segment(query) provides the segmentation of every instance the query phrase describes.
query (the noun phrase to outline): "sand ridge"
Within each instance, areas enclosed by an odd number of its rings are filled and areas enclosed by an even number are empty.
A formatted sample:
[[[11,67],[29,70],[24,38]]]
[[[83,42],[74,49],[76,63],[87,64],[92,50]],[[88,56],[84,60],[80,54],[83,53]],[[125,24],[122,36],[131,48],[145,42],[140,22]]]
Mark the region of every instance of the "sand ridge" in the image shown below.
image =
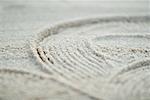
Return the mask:
[[[36,56],[38,62],[42,63],[42,68],[44,72],[53,74],[56,77],[60,77],[59,81],[63,82],[68,85],[90,95],[95,97],[99,99],[110,100],[126,100],[128,97],[128,100],[146,100],[150,99],[149,95],[150,93],[149,89],[144,87],[149,85],[149,79],[147,78],[149,75],[147,70],[149,70],[149,60],[144,60],[149,58],[150,49],[149,38],[149,29],[148,25],[150,24],[148,16],[133,16],[131,17],[123,17],[101,18],[94,18],[74,21],[62,23],[48,29],[41,33],[35,40],[31,47],[35,56]],[[119,76],[115,74],[117,72],[121,73]],[[140,81],[140,87],[137,86]],[[124,84],[121,84],[123,80]]]

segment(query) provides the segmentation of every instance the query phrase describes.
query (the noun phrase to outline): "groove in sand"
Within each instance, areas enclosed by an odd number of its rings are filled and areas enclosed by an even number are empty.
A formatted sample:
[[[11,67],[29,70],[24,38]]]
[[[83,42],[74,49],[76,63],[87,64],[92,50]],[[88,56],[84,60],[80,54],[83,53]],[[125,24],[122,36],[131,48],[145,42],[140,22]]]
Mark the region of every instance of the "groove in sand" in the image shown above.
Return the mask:
[[[62,80],[57,80],[62,82],[87,94],[96,98],[107,100],[141,100],[150,99],[149,95],[150,91],[145,89],[144,85],[149,85],[150,81],[147,77],[149,76],[148,71],[135,69],[134,72],[130,71],[125,74],[121,71],[121,79],[119,80],[125,81],[124,84],[119,84],[109,80],[118,80],[118,76],[113,77],[115,74],[116,70],[119,71],[125,68],[127,68],[130,63],[143,59],[141,62],[145,59],[150,58],[150,43],[147,41],[150,41],[149,34],[150,17],[146,16],[136,16],[134,17],[123,17],[101,18],[94,18],[82,20],[77,20],[59,24],[46,30],[39,35],[35,40],[32,45],[32,49],[34,54],[42,66],[42,68],[49,71],[57,77],[61,77]],[[112,25],[112,28],[108,29],[101,26]],[[146,65],[138,62],[139,68]],[[113,27],[114,23],[120,27]],[[136,87],[140,81],[140,87]],[[149,66],[148,64],[146,70],[149,70]],[[143,84],[143,79],[146,80]],[[140,32],[138,31],[140,26]],[[147,61],[143,63],[150,62]],[[144,89],[144,91],[141,90]],[[116,94],[119,93],[119,95]]]

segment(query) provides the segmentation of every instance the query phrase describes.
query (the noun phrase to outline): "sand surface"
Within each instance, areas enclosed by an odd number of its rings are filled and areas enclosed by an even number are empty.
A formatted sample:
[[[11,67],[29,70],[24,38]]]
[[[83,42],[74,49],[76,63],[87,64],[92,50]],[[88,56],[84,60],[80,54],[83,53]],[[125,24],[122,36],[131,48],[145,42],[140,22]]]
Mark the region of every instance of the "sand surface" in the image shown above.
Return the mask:
[[[145,0],[141,1],[140,0],[122,1],[109,0],[103,1],[74,1],[66,0],[62,1],[34,0],[29,1],[27,0],[16,0],[12,1],[6,0],[8,1],[0,1],[0,77],[0,100],[150,100],[150,81],[149,77],[150,61],[150,30],[149,1]]]

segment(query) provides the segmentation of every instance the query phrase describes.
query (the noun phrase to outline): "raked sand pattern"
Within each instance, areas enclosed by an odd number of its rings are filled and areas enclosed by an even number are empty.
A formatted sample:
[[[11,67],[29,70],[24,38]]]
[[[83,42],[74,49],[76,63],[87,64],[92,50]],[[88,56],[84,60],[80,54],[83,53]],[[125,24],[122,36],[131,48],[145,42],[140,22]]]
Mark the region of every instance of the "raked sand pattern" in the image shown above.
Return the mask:
[[[149,77],[150,65],[150,44],[149,42],[150,38],[149,34],[150,18],[147,16],[135,16],[133,17],[118,17],[92,18],[79,20],[75,20],[62,23],[49,27],[44,31],[39,34],[31,42],[30,46],[34,56],[30,58],[37,63],[40,67],[42,72],[35,71],[27,69],[19,68],[12,68],[0,67],[0,100],[150,100],[150,81]]]
[[[150,100],[150,52],[150,27],[150,17],[146,16],[141,16],[121,17],[117,16],[119,17],[92,18],[70,21],[58,24],[50,27],[41,33],[33,40],[31,44],[31,48],[35,57],[41,66],[42,71],[49,76],[51,76],[56,80],[70,87],[95,99],[102,100]],[[47,79],[47,83],[42,83],[46,88],[49,81]]]

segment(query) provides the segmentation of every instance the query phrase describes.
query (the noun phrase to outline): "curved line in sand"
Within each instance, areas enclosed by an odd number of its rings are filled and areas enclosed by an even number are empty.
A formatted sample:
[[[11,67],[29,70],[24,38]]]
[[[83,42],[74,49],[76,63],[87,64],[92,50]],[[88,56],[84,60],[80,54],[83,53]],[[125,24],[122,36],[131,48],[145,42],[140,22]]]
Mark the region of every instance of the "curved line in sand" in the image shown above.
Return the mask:
[[[114,58],[99,51],[92,45],[91,40],[88,40],[85,35],[85,37],[76,36],[68,37],[60,35],[62,37],[57,39],[57,35],[62,32],[68,29],[79,27],[92,25],[101,23],[118,22],[124,22],[128,23],[133,22],[133,23],[146,21],[150,19],[150,17],[146,16],[142,17],[135,16],[137,17],[122,17],[102,18],[92,18],[67,22],[61,24],[55,25],[47,29],[43,32],[41,32],[39,36],[33,40],[31,47],[32,50],[34,54],[38,60],[42,65],[45,72],[49,72],[57,76],[63,76],[61,77],[65,79],[59,80],[61,81],[72,86],[74,88],[76,88],[84,92],[97,98],[104,98],[87,92],[91,92],[89,91],[85,92],[86,90],[85,91],[80,89],[80,85],[79,87],[75,84],[72,83],[79,82],[84,83],[84,80],[88,80],[92,79],[93,80],[99,77],[103,78],[109,74],[109,70],[115,67],[111,66],[113,62],[117,63]],[[149,37],[145,37],[144,35],[129,35],[124,37],[135,37],[139,38],[143,37],[149,39]],[[116,37],[117,36],[110,35],[105,37]],[[119,36],[123,37],[122,35]]]

